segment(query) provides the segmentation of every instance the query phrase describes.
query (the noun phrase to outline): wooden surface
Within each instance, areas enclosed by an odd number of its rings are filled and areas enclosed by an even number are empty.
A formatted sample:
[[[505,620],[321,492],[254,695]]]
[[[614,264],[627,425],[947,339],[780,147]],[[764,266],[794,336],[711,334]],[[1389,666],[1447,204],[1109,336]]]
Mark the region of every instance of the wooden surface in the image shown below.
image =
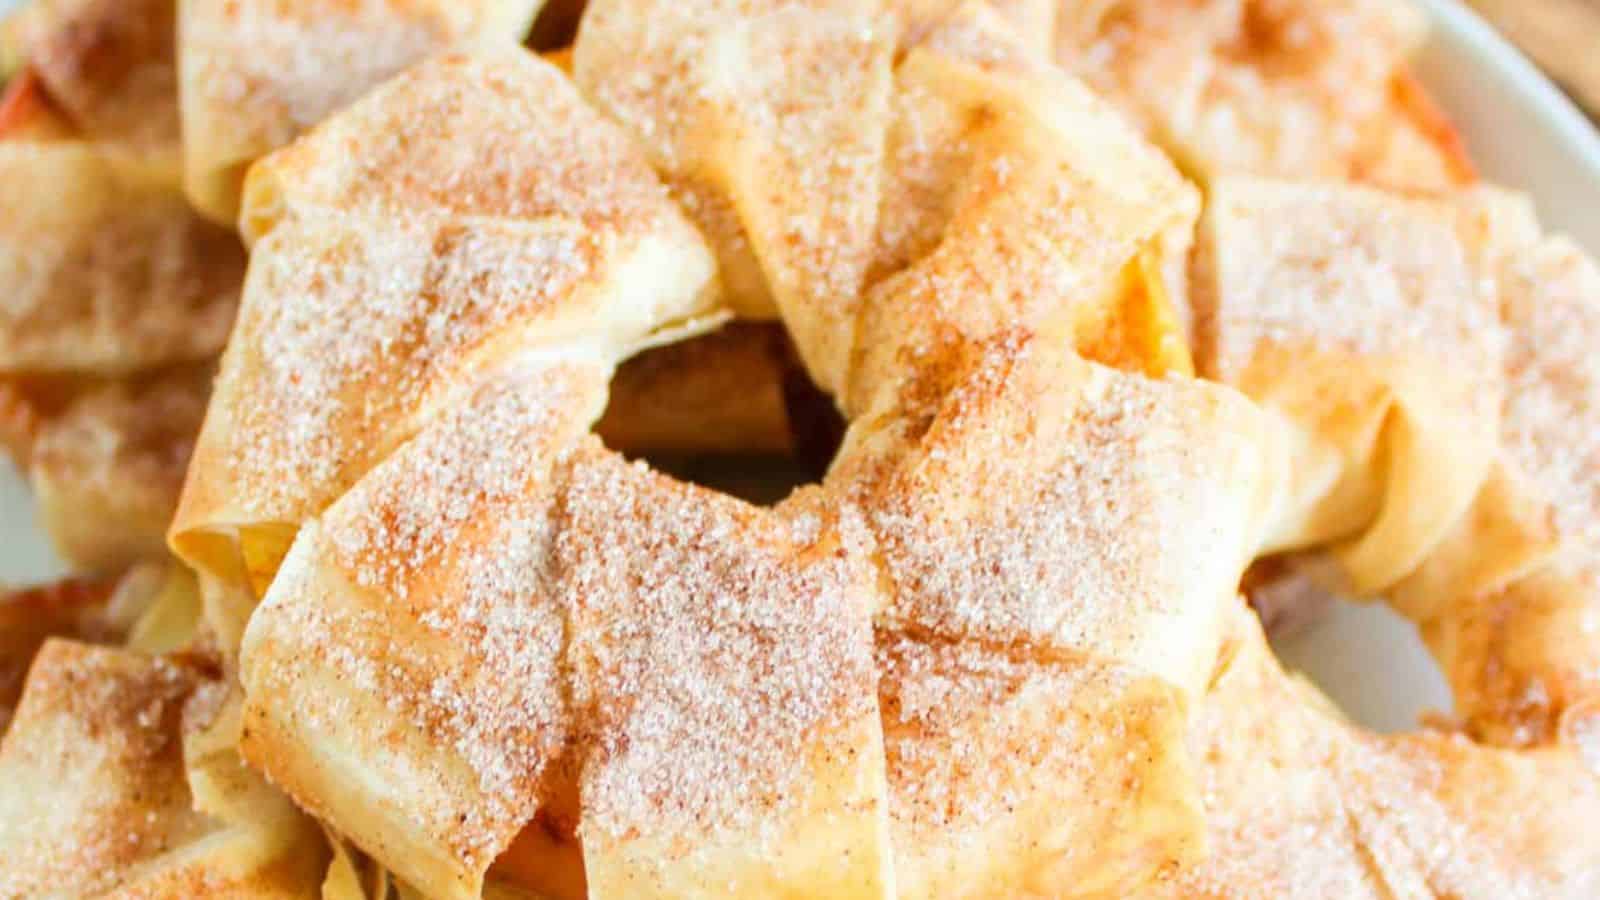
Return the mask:
[[[1600,0],[1470,0],[1471,4],[1487,19],[1499,28],[1569,91],[1592,116],[1600,115]]]

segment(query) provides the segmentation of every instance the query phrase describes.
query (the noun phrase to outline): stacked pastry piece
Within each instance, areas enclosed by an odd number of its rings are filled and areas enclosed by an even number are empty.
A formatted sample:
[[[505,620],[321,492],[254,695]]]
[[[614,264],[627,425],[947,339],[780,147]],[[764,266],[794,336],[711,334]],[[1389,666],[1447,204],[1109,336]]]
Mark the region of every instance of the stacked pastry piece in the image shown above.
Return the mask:
[[[0,609],[6,666],[0,673],[0,700],[7,718],[0,759],[6,789],[0,793],[0,892],[9,897],[60,896],[203,896],[300,898],[315,895],[328,867],[327,843],[316,826],[239,762],[238,753],[216,736],[227,733],[226,692],[208,656],[194,642],[198,598],[191,575],[171,566],[141,566],[120,579],[80,583],[5,597]],[[32,660],[19,703],[12,665],[15,660]]]
[[[171,3],[114,3],[35,4],[9,22],[11,38],[30,62],[9,84],[0,126],[0,182],[4,183],[0,244],[6,302],[0,312],[0,417],[5,441],[34,484],[44,523],[69,561],[79,567],[113,573],[135,560],[157,555],[202,413],[209,363],[225,341],[234,313],[245,256],[229,230],[204,222],[190,211],[181,194]]]
[[[1441,191],[1461,171],[1396,85],[1395,56],[1362,83],[1382,97],[1346,117],[1359,136],[1326,143],[1265,136],[1252,164],[1326,148],[1330,175],[1443,171],[1432,197],[1238,175],[1203,139],[1249,78],[1200,75],[1199,108],[1150,125],[1206,181],[1209,197],[1190,259],[1200,195],[1114,111],[1044,54],[1125,35],[1144,13],[1136,2],[1097,19],[1057,5],[656,2],[591,3],[567,74],[518,49],[484,49],[411,68],[249,170],[240,197],[251,271],[171,539],[201,575],[210,663],[46,644],[0,753],[3,783],[59,779],[58,735],[127,762],[95,796],[163,797],[136,849],[64,863],[13,831],[0,858],[24,860],[6,890],[27,895],[73,865],[87,892],[126,885],[173,860],[200,860],[211,885],[286,858],[323,874],[325,844],[283,857],[307,827],[238,757],[424,897],[474,897],[486,890],[566,896],[1590,896],[1600,880],[1593,719],[1596,484],[1596,270],[1503,193]],[[709,328],[727,311],[781,316],[808,369],[852,422],[827,479],[763,510],[627,463],[590,435],[618,362],[642,348]],[[1383,739],[1353,729],[1277,666],[1235,590],[1251,559],[1283,550],[1316,555],[1339,580],[1388,596],[1421,623],[1458,689],[1464,728]],[[1215,4],[1217,34],[1273,35],[1275,6]],[[334,842],[333,886],[382,894]],[[247,865],[205,855],[241,828],[261,851]],[[1332,5],[1326,23],[1402,22],[1379,7]],[[1106,75],[1123,103],[1136,103],[1143,76]],[[1145,72],[1133,45],[1107,71]],[[1294,70],[1284,95],[1321,102]],[[120,812],[62,816],[95,830]],[[72,680],[106,689],[63,702]]]

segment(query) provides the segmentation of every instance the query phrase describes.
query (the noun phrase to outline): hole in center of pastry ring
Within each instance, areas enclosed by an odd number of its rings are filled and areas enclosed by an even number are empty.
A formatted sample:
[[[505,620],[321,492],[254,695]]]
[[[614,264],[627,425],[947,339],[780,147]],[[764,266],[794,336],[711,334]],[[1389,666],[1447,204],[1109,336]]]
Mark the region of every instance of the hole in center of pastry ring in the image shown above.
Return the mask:
[[[835,405],[806,374],[781,327],[774,323],[733,323],[704,336],[649,350],[623,363],[612,377],[607,408],[595,429],[607,446],[633,458],[643,458],[660,471],[763,505],[773,505],[799,487],[819,482],[837,451],[846,426]]]

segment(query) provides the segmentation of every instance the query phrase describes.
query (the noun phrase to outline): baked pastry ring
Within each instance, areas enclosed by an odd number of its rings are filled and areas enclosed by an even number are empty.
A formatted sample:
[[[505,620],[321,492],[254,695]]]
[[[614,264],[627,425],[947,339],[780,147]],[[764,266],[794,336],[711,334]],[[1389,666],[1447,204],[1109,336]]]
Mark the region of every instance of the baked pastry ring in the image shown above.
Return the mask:
[[[880,256],[874,228],[840,258],[886,260],[859,304],[901,348],[848,375],[859,414],[830,480],[769,512],[667,480],[584,439],[617,357],[710,313],[718,296],[715,260],[628,137],[586,105],[557,71],[521,53],[431,62],[389,83],[251,172],[242,220],[256,245],[249,286],[172,539],[180,553],[220,577],[265,586],[242,649],[246,754],[308,808],[431,896],[474,897],[487,869],[537,813],[572,802],[589,891],[639,896],[808,890],[840,896],[962,894],[1120,885],[1195,849],[1196,809],[1176,736],[1208,676],[1223,614],[1266,511],[1258,419],[1235,394],[1180,377],[1163,382],[1094,365],[1036,330],[1160,375],[1187,367],[1150,257],[1193,219],[1197,198],[1166,163],[1104,108],[979,11],[953,19],[891,67],[892,41],[861,47],[861,20],[849,12],[729,19],[725,37],[804,53],[835,46],[882,57],[882,115],[856,123],[898,143],[912,126],[960,127],[971,156],[934,160],[958,202],[926,219],[919,204],[891,206],[881,232],[921,239]],[[988,746],[1039,746],[1010,770],[977,776],[947,749],[969,738]],[[1070,803],[1082,813],[1020,853],[988,859],[960,852],[965,841],[1006,845]],[[1091,827],[1126,850],[1108,858],[1064,852]],[[1077,475],[1129,498],[1110,510],[1079,489]],[[929,706],[961,672],[988,685]],[[834,209],[876,217],[876,198],[833,197]],[[1208,521],[1214,540],[1203,549],[1179,537],[1192,521]],[[959,308],[928,287],[943,281],[970,291]],[[957,576],[983,585],[986,603],[966,605]],[[957,486],[984,483],[995,518]],[[837,320],[837,297],[801,321]],[[966,274],[987,270],[1016,280],[984,286]],[[747,56],[775,73],[793,57]],[[1008,716],[992,720],[983,709],[1007,696]],[[851,359],[850,346],[807,357]]]
[[[1303,261],[1294,244],[1242,266],[1226,253],[1258,204],[1287,217],[1311,196],[1346,228],[1296,231],[1321,257],[1355,234],[1363,279],[1392,274],[1391,304],[1351,305],[1398,327],[1378,340],[1301,341],[1312,371],[1340,363],[1364,375],[1353,428],[1320,431],[1323,396],[1290,377],[1263,414],[1233,391],[1192,379],[1164,274],[1182,254],[1197,201],[1163,159],[982,10],[962,9],[906,48],[867,13],[840,2],[823,9],[675,8],[664,49],[619,5],[597,7],[575,70],[592,93],[615,84],[665,96],[603,96],[641,143],[600,117],[553,68],[515,51],[446,58],[407,72],[252,171],[242,220],[256,248],[238,339],[231,344],[172,542],[247,612],[237,744],[298,801],[430,896],[475,897],[489,871],[598,895],[1065,896],[1166,890],[1204,897],[1273,883],[1274,843],[1231,871],[1217,850],[1248,823],[1323,826],[1329,881],[1388,891],[1573,890],[1593,881],[1593,854],[1559,830],[1594,808],[1593,785],[1576,752],[1589,736],[1519,754],[1428,737],[1377,743],[1330,723],[1276,675],[1232,595],[1245,562],[1263,546],[1349,540],[1348,571],[1395,589],[1450,539],[1497,465],[1503,420],[1466,385],[1496,380],[1504,349],[1461,326],[1500,313],[1478,279],[1491,257],[1462,247],[1472,220],[1457,208],[1366,192],[1242,181],[1205,230],[1213,282]],[[814,375],[838,393],[853,425],[827,481],[765,511],[629,465],[586,436],[619,358],[714,320],[741,264],[790,321]],[[753,91],[794,65],[824,67],[866,59],[845,168],[869,160],[880,175],[849,180],[867,194],[762,192],[756,174],[810,188],[836,113]],[[1257,390],[1247,374],[1284,334],[1274,292],[1226,290],[1203,304],[1201,366]],[[1474,437],[1456,449],[1468,463],[1412,517],[1391,485],[1441,420]],[[1547,814],[1487,828],[1492,788],[1538,790]],[[752,211],[707,243],[672,196]],[[1279,740],[1325,751],[1331,774],[1276,780]],[[1436,326],[1482,367],[1463,376],[1438,363],[1409,316]],[[1230,808],[1208,784],[1290,796],[1283,806]],[[1383,841],[1394,796],[1424,838]],[[792,144],[750,130],[781,112]],[[1440,863],[1437,848],[1459,849],[1481,874]],[[1365,534],[1383,527],[1398,541],[1361,554]],[[846,222],[834,246],[807,225]],[[699,54],[749,65],[737,80]]]

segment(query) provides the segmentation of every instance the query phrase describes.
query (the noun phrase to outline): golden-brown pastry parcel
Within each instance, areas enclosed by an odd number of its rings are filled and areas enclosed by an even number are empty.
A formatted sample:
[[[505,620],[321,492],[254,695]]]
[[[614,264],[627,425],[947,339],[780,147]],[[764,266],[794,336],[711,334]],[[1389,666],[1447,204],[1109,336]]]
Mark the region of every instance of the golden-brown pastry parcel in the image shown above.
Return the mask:
[[[187,896],[306,897],[323,881],[328,846],[317,828],[257,775],[243,767],[237,750],[240,694],[236,678],[217,656],[217,636],[207,632],[202,600],[191,572],[166,562],[142,564],[111,579],[69,581],[0,595],[0,773],[6,786],[0,798],[0,894],[7,896]]]
[[[126,182],[92,142],[71,139],[43,140],[0,139],[0,183],[9,187],[0,203],[0,249],[8,300],[0,320],[0,373],[123,375],[171,363],[204,359],[219,351],[231,325],[243,261],[236,237],[195,217],[175,190]]]
[[[1422,568],[1396,591],[1401,607],[1418,622],[1455,688],[1458,710],[1473,732],[1499,743],[1526,746],[1561,739],[1572,742],[1600,732],[1600,679],[1593,662],[1600,647],[1596,618],[1600,616],[1600,365],[1591,349],[1600,338],[1600,266],[1565,237],[1542,235],[1525,197],[1487,190],[1459,201],[1466,219],[1465,234],[1497,292],[1503,335],[1506,396],[1495,463],[1472,505]]]
[[[121,615],[112,614],[107,608],[115,585],[110,581],[79,579],[0,593],[0,736],[4,733],[21,695],[26,674],[39,648],[52,636],[73,636],[89,640],[120,639],[129,625]]]
[[[1595,435],[1600,432],[1600,376],[1587,349],[1600,331],[1600,269],[1566,239],[1542,237],[1526,202],[1493,188],[1424,201],[1365,188],[1302,185],[1227,176],[1213,183],[1194,276],[1198,367],[1204,374],[1235,385],[1275,414],[1288,463],[1286,487],[1265,550],[1330,550],[1333,580],[1363,596],[1384,593],[1419,626],[1453,685],[1460,714],[1474,736],[1514,746],[1581,742],[1600,713],[1594,620],[1600,613],[1600,500]]]
[[[1455,227],[1456,214],[1448,203],[1408,198],[1364,187],[1280,182],[1233,176],[1213,181],[1192,279],[1196,360],[1201,374],[1237,387],[1277,415],[1288,460],[1288,483],[1264,550],[1277,551],[1335,544],[1347,578],[1359,596],[1387,588],[1415,568],[1468,506],[1496,455],[1502,389],[1498,311]]]
[[[5,20],[4,39],[19,68],[24,65],[39,81],[55,106],[73,126],[125,180],[172,186],[178,182],[180,157],[175,51],[175,0],[36,0],[22,5]]]

